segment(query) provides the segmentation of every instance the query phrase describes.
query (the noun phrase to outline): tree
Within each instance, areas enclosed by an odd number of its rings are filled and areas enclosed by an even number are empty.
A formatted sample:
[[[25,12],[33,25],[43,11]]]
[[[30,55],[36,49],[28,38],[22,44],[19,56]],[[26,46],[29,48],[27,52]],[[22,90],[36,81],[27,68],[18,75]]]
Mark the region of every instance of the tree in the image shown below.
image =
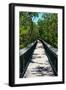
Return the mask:
[[[19,37],[20,43],[20,48],[24,48],[25,47],[29,44],[36,40],[36,39],[40,38],[51,44],[53,46],[57,48],[58,38],[58,31],[57,33],[58,29],[58,17],[56,13],[41,13],[42,15],[40,19],[39,16],[40,12],[20,12],[19,17],[19,33],[20,37],[19,35],[20,39]],[[36,24],[34,21],[36,17],[38,18],[38,22]]]
[[[58,34],[57,30],[58,32],[58,19],[57,14],[53,13],[43,13],[42,18],[43,16],[43,19],[38,21],[38,23],[39,29],[38,27],[40,34],[40,38],[41,38],[49,43],[55,47],[57,47],[57,42]]]
[[[20,17],[19,22],[20,36],[20,48],[22,48],[26,46],[34,40],[33,37],[32,33],[34,32],[33,29],[33,22],[32,18],[39,16],[38,15],[38,13],[34,12],[20,12],[20,14],[19,19]]]

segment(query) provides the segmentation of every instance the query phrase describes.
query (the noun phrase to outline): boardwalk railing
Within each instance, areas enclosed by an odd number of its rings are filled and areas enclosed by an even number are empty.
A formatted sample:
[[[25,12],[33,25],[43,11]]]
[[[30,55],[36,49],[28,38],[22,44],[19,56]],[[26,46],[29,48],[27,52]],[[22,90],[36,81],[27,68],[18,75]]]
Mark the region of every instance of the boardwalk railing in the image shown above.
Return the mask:
[[[46,56],[47,55],[52,68],[55,75],[57,76],[58,72],[57,74],[58,70],[58,60],[57,49],[54,48],[50,45],[45,42],[46,41],[40,40],[42,42],[46,52]]]
[[[23,77],[29,63],[32,56],[32,54],[36,46],[37,42],[38,41],[36,41],[32,43],[25,48],[20,50],[19,54],[20,56],[20,78],[22,78]]]

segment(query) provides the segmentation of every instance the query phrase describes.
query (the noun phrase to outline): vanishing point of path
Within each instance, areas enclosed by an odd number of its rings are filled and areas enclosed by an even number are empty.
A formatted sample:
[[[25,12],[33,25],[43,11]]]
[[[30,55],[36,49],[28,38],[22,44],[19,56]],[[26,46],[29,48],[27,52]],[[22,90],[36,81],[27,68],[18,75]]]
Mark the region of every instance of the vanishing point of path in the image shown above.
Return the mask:
[[[45,48],[44,50],[42,43],[38,40],[38,42],[32,56],[31,62],[30,62],[26,71],[24,75],[24,78],[27,78],[41,76],[54,76],[52,68],[50,64],[47,56],[45,52]]]

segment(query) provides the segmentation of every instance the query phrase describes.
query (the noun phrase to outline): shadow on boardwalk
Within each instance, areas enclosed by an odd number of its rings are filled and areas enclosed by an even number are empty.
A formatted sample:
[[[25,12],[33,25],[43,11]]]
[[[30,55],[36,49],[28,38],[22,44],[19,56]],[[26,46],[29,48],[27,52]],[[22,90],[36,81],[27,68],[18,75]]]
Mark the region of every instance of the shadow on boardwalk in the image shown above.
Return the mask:
[[[24,78],[28,78],[40,76],[54,76],[54,74],[52,68],[50,64],[47,56],[45,52],[45,48],[44,50],[42,43],[38,40],[37,42],[38,42],[32,56],[31,62],[30,62],[26,71],[24,75]]]

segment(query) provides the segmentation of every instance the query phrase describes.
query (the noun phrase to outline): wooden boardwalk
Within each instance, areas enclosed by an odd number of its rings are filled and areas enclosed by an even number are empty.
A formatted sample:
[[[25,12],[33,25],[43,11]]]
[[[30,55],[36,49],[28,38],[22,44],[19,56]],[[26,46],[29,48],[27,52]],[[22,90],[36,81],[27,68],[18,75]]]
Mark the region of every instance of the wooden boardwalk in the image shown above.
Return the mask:
[[[38,40],[38,42],[32,56],[31,62],[30,62],[26,71],[23,78],[29,78],[33,77],[46,76],[54,76],[54,74],[52,68],[50,64],[47,56],[43,47],[42,43]]]

